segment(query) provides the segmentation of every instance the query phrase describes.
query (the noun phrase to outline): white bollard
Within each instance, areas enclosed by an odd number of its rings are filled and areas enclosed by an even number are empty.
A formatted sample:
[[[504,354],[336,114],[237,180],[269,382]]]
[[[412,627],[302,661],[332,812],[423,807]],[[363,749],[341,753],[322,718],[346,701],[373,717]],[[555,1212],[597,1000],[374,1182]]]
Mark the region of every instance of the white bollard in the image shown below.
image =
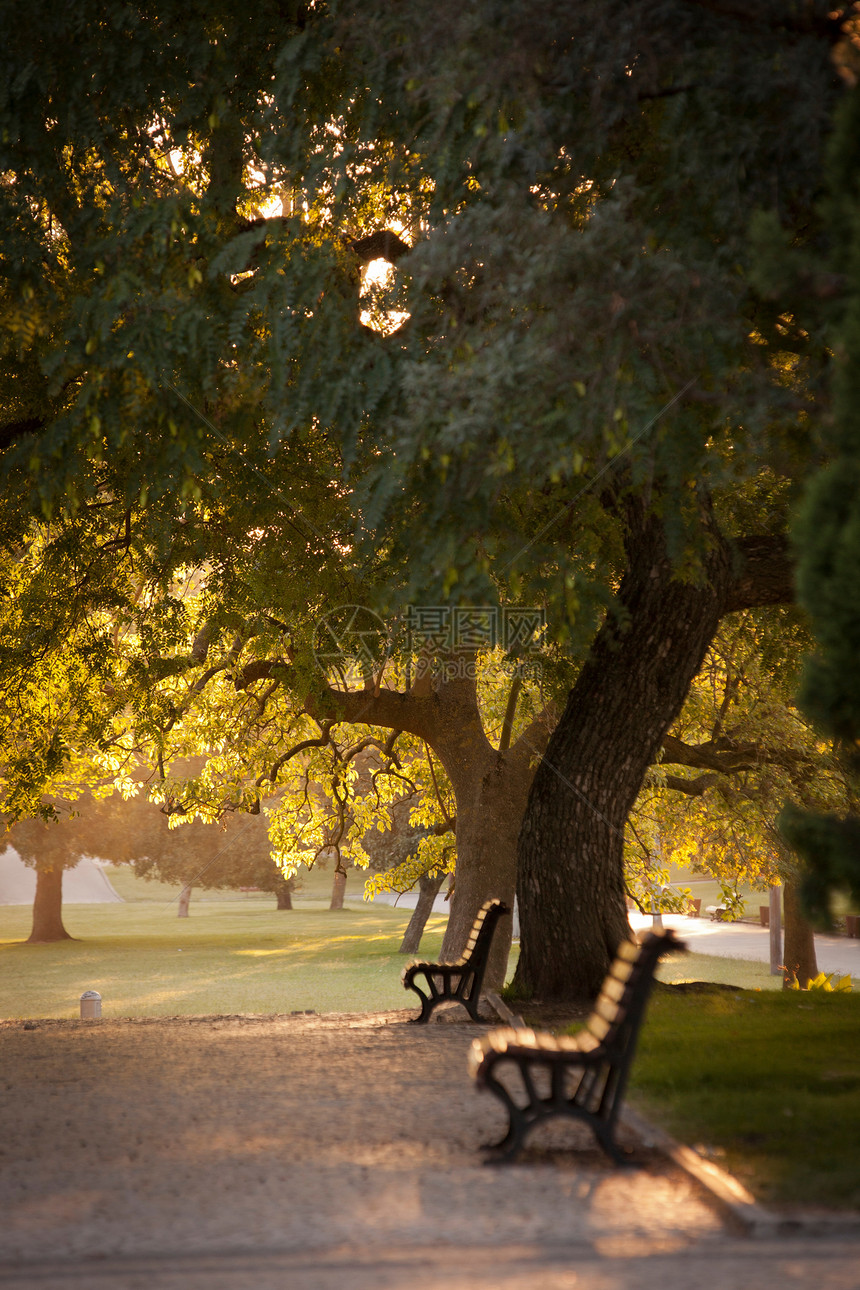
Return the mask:
[[[81,1019],[97,1019],[101,1017],[101,996],[97,991],[89,990],[83,993],[80,997],[80,1013]]]

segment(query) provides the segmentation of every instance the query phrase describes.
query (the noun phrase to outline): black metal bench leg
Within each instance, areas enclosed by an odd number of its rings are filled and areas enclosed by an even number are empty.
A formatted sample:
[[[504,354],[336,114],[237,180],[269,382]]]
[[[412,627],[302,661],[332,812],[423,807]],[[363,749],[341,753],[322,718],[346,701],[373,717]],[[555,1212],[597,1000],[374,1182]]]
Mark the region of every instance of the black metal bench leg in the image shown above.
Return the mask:
[[[620,1147],[615,1138],[614,1125],[608,1125],[601,1120],[593,1119],[591,1125],[596,1139],[603,1150],[612,1160],[617,1165],[632,1168],[638,1168],[637,1163]]]
[[[432,1012],[433,1000],[416,991],[419,994],[421,1002],[421,1010],[419,1016],[408,1019],[410,1024],[428,1024]]]
[[[487,1144],[482,1148],[489,1154],[483,1163],[490,1164],[505,1163],[514,1159],[523,1146],[530,1124],[522,1110],[514,1101],[503,1084],[489,1073],[485,1077],[486,1086],[502,1103],[507,1111],[509,1123],[507,1131],[498,1142]]]
[[[423,991],[413,981],[406,987],[410,989],[419,997],[421,1010],[418,1016],[409,1019],[409,1024],[425,1024],[429,1021],[436,998],[432,995],[425,995]]]

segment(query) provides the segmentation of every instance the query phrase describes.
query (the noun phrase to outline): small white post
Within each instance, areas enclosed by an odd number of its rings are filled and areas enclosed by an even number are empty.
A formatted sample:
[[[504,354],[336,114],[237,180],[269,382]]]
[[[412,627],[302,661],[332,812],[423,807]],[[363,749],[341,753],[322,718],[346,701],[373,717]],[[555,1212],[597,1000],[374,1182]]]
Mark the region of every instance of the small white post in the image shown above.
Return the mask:
[[[80,1013],[81,1019],[96,1019],[101,1018],[101,996],[97,991],[89,990],[83,993],[80,997]]]

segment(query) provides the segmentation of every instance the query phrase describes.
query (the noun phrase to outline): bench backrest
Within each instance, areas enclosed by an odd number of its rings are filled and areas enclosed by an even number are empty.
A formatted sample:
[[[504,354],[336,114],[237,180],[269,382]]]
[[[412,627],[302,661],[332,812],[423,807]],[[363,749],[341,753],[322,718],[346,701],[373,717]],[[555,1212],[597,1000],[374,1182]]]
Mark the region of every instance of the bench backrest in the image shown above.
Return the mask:
[[[585,1030],[595,1046],[601,1045],[608,1049],[622,1050],[635,1041],[636,1035],[653,984],[655,968],[660,957],[668,951],[683,947],[670,928],[661,935],[649,933],[640,944],[625,940],[621,944],[585,1026]]]
[[[486,962],[496,925],[500,917],[511,911],[500,899],[491,899],[482,906],[477,915],[466,946],[459,962],[480,969]]]

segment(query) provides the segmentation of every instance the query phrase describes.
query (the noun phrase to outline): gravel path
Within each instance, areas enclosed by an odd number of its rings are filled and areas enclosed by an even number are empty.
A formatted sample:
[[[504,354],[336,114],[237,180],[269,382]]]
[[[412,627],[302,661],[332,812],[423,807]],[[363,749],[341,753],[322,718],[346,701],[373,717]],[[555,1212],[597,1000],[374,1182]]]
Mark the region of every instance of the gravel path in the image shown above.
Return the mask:
[[[480,1164],[479,1144],[501,1134],[503,1118],[495,1099],[475,1093],[465,1073],[466,1051],[476,1029],[470,1025],[407,1026],[405,1012],[367,1015],[145,1019],[122,1021],[0,1023],[2,1074],[0,1108],[0,1288],[90,1286],[111,1290],[260,1290],[288,1285],[317,1290],[362,1290],[366,1287],[588,1287],[767,1287],[769,1280],[738,1278],[752,1248],[728,1236],[707,1199],[684,1174],[640,1149],[638,1170],[616,1170],[580,1135],[576,1152],[559,1149],[577,1128],[559,1124],[521,1164],[489,1170]],[[794,1274],[781,1250],[772,1252],[782,1287],[815,1284],[818,1290],[856,1288],[857,1245],[850,1260],[828,1242],[824,1264],[817,1252],[815,1281],[803,1281],[803,1247],[793,1248]],[[703,1280],[697,1264],[708,1269],[726,1280]]]

